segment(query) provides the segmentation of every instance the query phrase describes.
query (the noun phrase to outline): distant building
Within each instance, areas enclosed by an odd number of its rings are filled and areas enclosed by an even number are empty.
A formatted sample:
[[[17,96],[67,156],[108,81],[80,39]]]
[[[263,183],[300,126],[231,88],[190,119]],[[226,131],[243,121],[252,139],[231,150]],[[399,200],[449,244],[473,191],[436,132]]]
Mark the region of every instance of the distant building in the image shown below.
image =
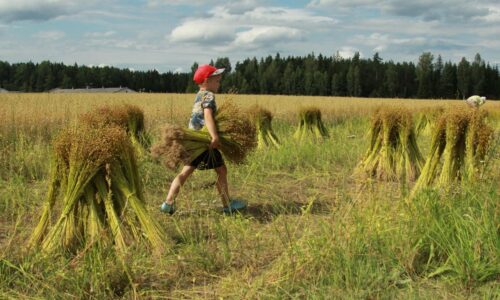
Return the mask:
[[[9,93],[9,91],[5,89],[1,88],[0,89],[0,93]]]
[[[69,89],[62,89],[58,88],[50,90],[49,92],[52,93],[138,93],[134,90],[130,89],[126,87],[116,87],[112,88],[91,88]]]

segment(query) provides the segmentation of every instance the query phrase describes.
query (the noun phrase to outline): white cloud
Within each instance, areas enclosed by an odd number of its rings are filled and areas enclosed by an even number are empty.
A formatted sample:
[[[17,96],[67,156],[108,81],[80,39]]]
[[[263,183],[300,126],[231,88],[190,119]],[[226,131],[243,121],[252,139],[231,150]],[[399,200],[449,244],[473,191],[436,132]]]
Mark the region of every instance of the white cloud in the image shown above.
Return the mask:
[[[278,43],[289,42],[287,41],[299,40],[303,38],[303,31],[293,28],[286,27],[268,26],[259,26],[246,31],[239,32],[235,40],[231,43],[230,48],[239,48],[252,49],[274,45]]]
[[[86,37],[95,38],[107,38],[112,36],[116,34],[116,32],[111,30],[110,31],[100,32],[90,32],[85,34]]]
[[[309,3],[310,8],[311,7],[319,7],[330,6],[343,7],[347,6],[351,7],[361,5],[371,5],[383,2],[383,0],[382,1],[374,0],[314,0]]]
[[[410,1],[402,0],[314,0],[309,3],[310,7],[320,8],[331,7],[337,9],[357,9],[361,8],[378,10],[387,14],[399,16],[420,18],[427,21],[438,20],[443,20],[452,22],[457,20],[464,21],[470,21],[475,18],[487,18],[492,12],[491,8],[498,4],[492,0],[478,0],[474,1],[466,0],[414,0]]]
[[[489,7],[489,14],[485,16],[479,17],[478,19],[487,23],[500,23],[500,4],[496,4],[496,6],[493,6]]]
[[[214,43],[228,41],[232,40],[235,36],[235,31],[233,27],[222,21],[214,19],[204,19],[200,20],[188,20],[173,30],[170,35],[170,40],[173,42],[203,43],[212,42]]]
[[[360,50],[354,47],[346,46],[345,47],[341,47],[337,52],[342,58],[347,58],[345,59],[352,58],[356,53],[360,53],[360,57],[364,57],[363,56]]]
[[[264,3],[266,3],[264,1],[254,0],[242,0],[238,1],[231,2],[224,4],[225,9],[230,13],[233,14],[241,14],[245,12],[250,11]]]
[[[179,27],[174,28],[168,37],[171,42],[178,43],[192,43],[210,46],[214,49],[226,51],[235,51],[239,49],[251,49],[274,46],[278,43],[285,43],[293,41],[302,40],[307,36],[307,32],[314,31],[321,27],[328,27],[338,22],[332,18],[313,14],[310,10],[302,9],[297,9],[278,7],[256,7],[248,9],[250,4],[257,2],[250,0],[239,3],[239,9],[235,10],[236,4],[218,6],[213,9],[202,19],[185,19]]]
[[[116,49],[137,50],[149,50],[151,51],[158,47],[153,45],[133,39],[125,39],[117,37],[112,38],[108,38],[102,37],[104,38],[92,38],[85,40],[85,45],[88,49],[90,51],[97,49],[107,48],[110,49]]]
[[[48,41],[55,41],[63,39],[66,35],[63,31],[53,30],[55,31],[41,31],[35,34],[34,36],[37,38]]]
[[[240,18],[244,21],[271,24],[288,24],[302,27],[305,26],[310,27],[322,23],[330,25],[337,23],[337,21],[330,17],[321,16],[315,15],[308,11],[301,9],[294,9],[278,7],[258,7],[250,11],[245,12]]]
[[[350,43],[368,47],[373,52],[383,53],[386,51],[405,53],[413,54],[417,54],[428,51],[449,51],[459,49],[463,49],[467,47],[467,45],[463,45],[449,39],[435,38],[421,36],[409,37],[394,37],[387,34],[378,33],[374,33],[370,35],[357,35],[350,39]]]
[[[219,8],[223,7],[224,9],[232,14],[241,14],[254,8],[265,4],[265,1],[261,0],[244,0],[229,2],[227,2],[221,5],[220,2],[222,1],[210,0],[148,0],[148,6],[155,8],[159,6],[181,6],[179,5],[188,6],[194,6],[209,5],[216,6]]]
[[[149,5],[183,5],[202,4],[212,2],[214,1],[206,0],[149,0],[147,1]]]
[[[74,14],[91,5],[97,1],[93,0],[85,1],[84,5],[82,1],[74,0],[17,0],[13,1],[9,0],[0,0],[0,20],[8,23],[18,21],[32,20],[33,21],[43,21],[56,18],[62,16]]]

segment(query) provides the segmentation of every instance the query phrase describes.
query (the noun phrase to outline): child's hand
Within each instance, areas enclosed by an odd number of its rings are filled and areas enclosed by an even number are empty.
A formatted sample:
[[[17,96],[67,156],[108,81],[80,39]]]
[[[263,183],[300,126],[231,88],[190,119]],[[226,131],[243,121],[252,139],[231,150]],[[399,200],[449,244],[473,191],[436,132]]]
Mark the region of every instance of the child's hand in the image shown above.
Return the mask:
[[[213,137],[209,146],[211,149],[215,149],[219,148],[220,144],[220,142],[219,137],[215,137],[214,139]]]

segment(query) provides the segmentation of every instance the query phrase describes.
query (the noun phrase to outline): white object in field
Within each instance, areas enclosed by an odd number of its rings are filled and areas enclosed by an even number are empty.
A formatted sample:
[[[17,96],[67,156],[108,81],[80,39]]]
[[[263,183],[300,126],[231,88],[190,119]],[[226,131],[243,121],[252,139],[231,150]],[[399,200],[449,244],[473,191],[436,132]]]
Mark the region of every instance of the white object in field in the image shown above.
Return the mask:
[[[482,97],[477,95],[472,95],[474,96],[470,96],[466,101],[466,103],[472,107],[478,107],[484,104],[486,100],[486,97]]]

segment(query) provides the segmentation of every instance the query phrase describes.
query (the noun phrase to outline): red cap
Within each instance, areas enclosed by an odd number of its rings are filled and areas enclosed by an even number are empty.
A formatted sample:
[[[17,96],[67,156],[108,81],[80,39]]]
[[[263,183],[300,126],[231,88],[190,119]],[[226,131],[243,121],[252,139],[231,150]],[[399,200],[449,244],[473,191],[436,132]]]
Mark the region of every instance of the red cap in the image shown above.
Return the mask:
[[[200,84],[201,84],[209,77],[218,75],[223,73],[225,69],[223,68],[218,69],[213,66],[207,64],[197,67],[199,68],[195,71],[193,79],[195,83]]]

